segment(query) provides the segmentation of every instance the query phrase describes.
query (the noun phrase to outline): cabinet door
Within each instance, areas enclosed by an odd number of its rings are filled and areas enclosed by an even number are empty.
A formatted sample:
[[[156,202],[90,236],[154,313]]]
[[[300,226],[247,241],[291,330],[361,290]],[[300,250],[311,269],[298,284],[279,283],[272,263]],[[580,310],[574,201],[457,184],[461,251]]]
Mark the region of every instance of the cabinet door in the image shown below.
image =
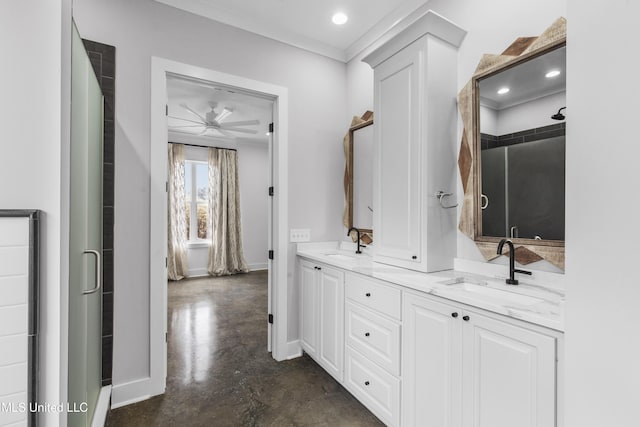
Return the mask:
[[[555,390],[556,376],[556,338],[477,314],[465,313],[470,317],[463,327],[463,423],[464,427],[547,427],[556,425],[555,410],[556,394]]]
[[[403,301],[402,364],[402,418],[404,426],[418,426],[459,427],[461,422],[460,409],[461,339],[462,314],[457,308],[421,297],[405,293]]]
[[[317,353],[318,343],[318,316],[319,312],[317,303],[318,299],[318,290],[317,269],[315,265],[307,261],[300,260],[300,279],[301,301],[301,343],[304,350],[310,355],[315,357]]]
[[[338,270],[321,265],[319,272],[319,328],[320,338],[318,362],[335,378],[341,382],[343,377],[344,343],[344,273]]]
[[[421,64],[423,59],[422,42],[418,41],[405,48],[376,67],[374,74],[376,119],[375,124],[375,161],[374,206],[374,229],[376,233],[376,253],[382,262],[391,261],[395,259],[410,263],[420,263],[421,251],[421,207],[420,198],[422,181],[420,167],[421,152],[419,99],[422,88]]]

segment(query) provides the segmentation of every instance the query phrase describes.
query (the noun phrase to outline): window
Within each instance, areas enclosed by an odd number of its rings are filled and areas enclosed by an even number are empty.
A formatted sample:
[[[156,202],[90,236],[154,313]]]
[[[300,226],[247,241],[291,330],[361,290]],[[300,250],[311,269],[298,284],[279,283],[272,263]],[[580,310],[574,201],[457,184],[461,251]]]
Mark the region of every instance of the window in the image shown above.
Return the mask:
[[[190,243],[203,243],[202,240],[207,239],[208,235],[207,225],[208,221],[209,209],[208,194],[209,190],[208,175],[208,165],[206,162],[186,160],[185,163],[185,182],[187,235]]]

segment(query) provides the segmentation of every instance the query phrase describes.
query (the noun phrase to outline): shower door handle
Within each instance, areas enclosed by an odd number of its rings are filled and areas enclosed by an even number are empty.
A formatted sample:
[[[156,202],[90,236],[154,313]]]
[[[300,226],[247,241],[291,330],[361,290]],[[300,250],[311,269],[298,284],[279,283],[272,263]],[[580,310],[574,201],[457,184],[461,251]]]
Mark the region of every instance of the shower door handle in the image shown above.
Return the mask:
[[[82,291],[84,295],[93,294],[101,288],[101,255],[99,251],[93,250],[85,250],[82,254],[90,254],[94,255],[95,259],[95,287],[92,289]]]
[[[481,201],[482,201],[481,205],[481,209],[483,210],[487,208],[489,204],[489,200],[487,196],[485,194],[481,194]]]

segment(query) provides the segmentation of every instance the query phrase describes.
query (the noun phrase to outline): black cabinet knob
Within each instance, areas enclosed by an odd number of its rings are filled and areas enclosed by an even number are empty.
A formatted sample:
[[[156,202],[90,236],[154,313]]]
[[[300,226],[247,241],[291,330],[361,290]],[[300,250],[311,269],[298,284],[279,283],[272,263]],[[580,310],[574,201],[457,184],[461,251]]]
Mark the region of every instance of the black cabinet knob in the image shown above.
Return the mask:
[[[412,257],[413,260],[416,260],[417,258],[416,254],[415,256],[414,254]]]
[[[457,318],[458,317],[458,313],[457,312],[453,312],[452,314],[451,312],[451,316],[454,318]]]
[[[465,321],[469,321],[470,319],[471,318],[467,315],[465,315],[464,317],[463,315],[463,320]]]
[[[368,292],[364,295],[367,297],[371,297],[371,293]]]
[[[365,386],[367,386],[371,383],[369,381],[365,381],[364,385],[365,383]]]
[[[369,331],[368,333],[367,331],[365,334],[366,337],[369,337],[370,335]]]

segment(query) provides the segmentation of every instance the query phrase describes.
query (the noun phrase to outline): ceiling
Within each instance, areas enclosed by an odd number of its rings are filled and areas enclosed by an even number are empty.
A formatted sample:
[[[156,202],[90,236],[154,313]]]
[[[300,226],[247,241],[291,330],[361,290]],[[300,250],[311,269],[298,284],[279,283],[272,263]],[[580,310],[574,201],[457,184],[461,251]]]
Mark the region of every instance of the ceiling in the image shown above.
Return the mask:
[[[488,78],[481,80],[480,85],[482,105],[498,110],[507,108],[549,95],[565,91],[566,85],[566,48],[563,47],[552,51],[516,66],[495,74]],[[546,78],[545,74],[552,70],[557,70],[561,73],[553,78]],[[503,87],[508,87],[510,92],[501,95],[496,92]]]
[[[266,134],[272,120],[273,100],[237,91],[232,89],[206,82],[174,76],[170,76],[167,80],[168,110],[168,126],[171,138],[179,142],[176,137],[184,134],[188,137],[192,135],[202,138],[214,138],[220,140],[241,140],[255,142],[267,142],[268,138]],[[199,118],[182,105],[187,106],[196,113],[203,117],[211,110],[211,102],[216,103],[215,111],[218,112],[225,108],[233,111],[230,115],[221,121],[221,123],[251,120],[260,120],[258,125],[243,126],[239,128],[256,130],[257,134],[252,134],[237,132],[227,132],[234,136],[225,135],[213,130],[209,130],[203,135],[199,135],[205,128],[194,123]]]
[[[421,12],[428,0],[155,0],[155,1],[316,53],[345,62],[354,57],[391,30],[398,30],[403,19]],[[179,142],[188,139],[228,141],[232,143],[236,141],[267,142],[268,125],[272,122],[273,101],[206,82],[174,76],[167,79],[168,103],[168,122],[170,137]],[[255,135],[244,133],[233,133],[234,138],[211,129],[203,135],[198,135],[205,129],[188,120],[198,121],[198,117],[183,106],[187,106],[203,118],[211,109],[210,102],[216,102],[216,112],[225,107],[232,109],[234,113],[222,121],[260,120],[260,124],[244,127],[259,130]],[[331,16],[337,12],[347,13],[349,21],[339,27],[331,22]]]
[[[270,38],[345,62],[351,59],[410,14],[429,0],[154,0],[161,3],[199,15]],[[346,13],[350,20],[345,24],[339,27],[331,22],[332,15],[338,11]]]

